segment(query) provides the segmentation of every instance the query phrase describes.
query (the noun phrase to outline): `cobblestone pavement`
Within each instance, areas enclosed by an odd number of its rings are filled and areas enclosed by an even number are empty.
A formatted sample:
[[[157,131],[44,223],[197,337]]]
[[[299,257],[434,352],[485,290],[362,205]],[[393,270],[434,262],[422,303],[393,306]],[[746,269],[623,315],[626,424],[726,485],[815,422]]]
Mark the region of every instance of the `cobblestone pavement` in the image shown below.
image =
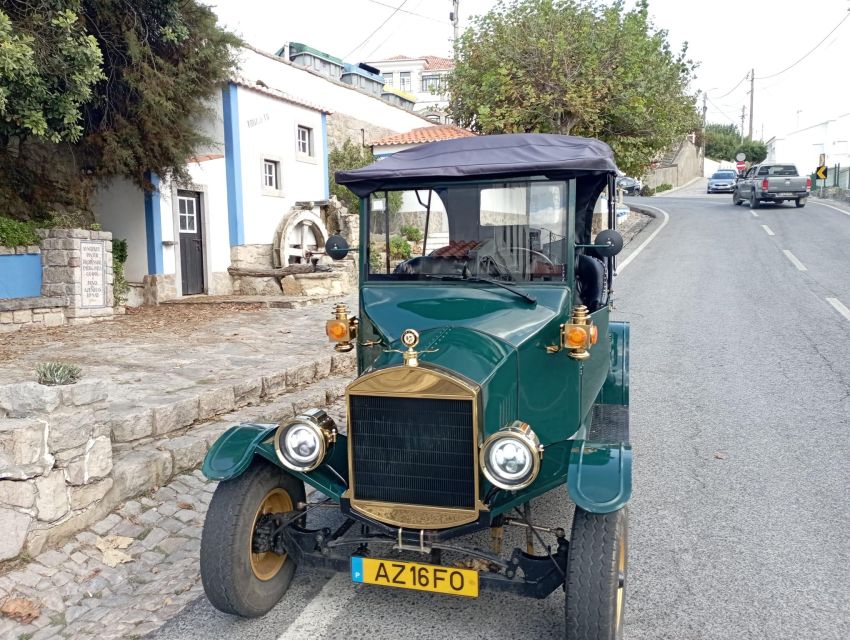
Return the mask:
[[[0,616],[0,637],[4,640],[43,640],[54,638],[109,640],[113,638],[139,638],[158,628],[192,602],[203,595],[199,572],[199,549],[204,518],[216,483],[207,480],[198,469],[177,477],[167,485],[144,497],[126,502],[118,510],[77,535],[61,548],[49,550],[0,577],[0,605],[8,597],[23,597],[40,606],[41,615],[26,625]],[[98,538],[112,535],[132,538],[133,542],[124,551],[132,560],[111,568],[103,563],[103,552],[97,548]],[[249,408],[231,416],[235,420],[270,420],[282,407],[273,405]],[[339,401],[326,410],[342,426],[345,407]],[[283,398],[278,405],[292,400]]]

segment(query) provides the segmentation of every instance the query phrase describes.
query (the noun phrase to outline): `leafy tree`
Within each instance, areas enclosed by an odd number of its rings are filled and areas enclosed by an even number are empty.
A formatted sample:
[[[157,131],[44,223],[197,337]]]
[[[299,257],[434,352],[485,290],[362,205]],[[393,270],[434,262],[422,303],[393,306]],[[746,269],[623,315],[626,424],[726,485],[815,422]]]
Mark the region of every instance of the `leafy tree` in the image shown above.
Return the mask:
[[[767,156],[767,147],[762,141],[747,140],[741,141],[741,135],[736,126],[732,124],[724,124],[708,123],[705,128],[705,156],[714,160],[735,161],[738,153],[744,152],[747,162],[754,164],[762,162]]]
[[[767,148],[764,142],[753,140],[745,140],[744,142],[739,144],[736,150],[735,155],[739,152],[743,152],[746,156],[746,161],[752,164],[758,164],[765,160],[767,156]]]
[[[450,111],[458,123],[483,133],[546,132],[598,137],[613,147],[619,167],[629,174],[640,175],[660,153],[698,126],[694,97],[687,92],[695,67],[684,46],[678,54],[671,51],[665,31],[656,29],[648,17],[647,0],[640,0],[634,9],[626,11],[621,0],[609,5],[577,0],[503,0],[489,13],[473,20],[472,26],[457,40],[455,51],[455,69],[449,77]]]
[[[350,212],[359,212],[359,197],[347,188],[335,182],[335,173],[339,171],[347,171],[363,167],[375,162],[375,158],[367,148],[346,139],[342,146],[330,148],[328,156],[329,170],[329,190],[331,195],[336,197]],[[389,214],[395,214],[400,211],[403,198],[401,192],[390,192],[389,197]]]
[[[163,177],[185,178],[185,160],[210,143],[200,132],[197,124],[209,110],[210,99],[230,76],[235,65],[234,48],[240,40],[217,27],[214,11],[194,0],[5,0],[0,11],[0,200],[4,201],[5,213],[22,219],[43,218],[51,211],[86,210],[96,181],[123,175],[143,187],[151,187],[145,175],[152,171]]]

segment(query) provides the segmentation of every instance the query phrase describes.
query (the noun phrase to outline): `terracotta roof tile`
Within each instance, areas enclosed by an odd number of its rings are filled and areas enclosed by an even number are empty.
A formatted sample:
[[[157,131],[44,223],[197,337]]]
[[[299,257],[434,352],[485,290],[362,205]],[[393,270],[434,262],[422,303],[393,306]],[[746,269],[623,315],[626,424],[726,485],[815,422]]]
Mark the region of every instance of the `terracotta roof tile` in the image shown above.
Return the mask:
[[[477,135],[470,131],[454,125],[436,125],[425,127],[417,128],[407,132],[387,136],[378,140],[373,143],[375,145],[391,145],[418,144],[458,138],[469,137]]]
[[[425,63],[424,70],[450,70],[454,68],[454,64],[452,59],[435,56],[423,56]]]
[[[207,155],[202,155],[191,157],[187,159],[187,163],[199,163],[214,160],[221,159],[225,157],[223,154],[205,154]]]

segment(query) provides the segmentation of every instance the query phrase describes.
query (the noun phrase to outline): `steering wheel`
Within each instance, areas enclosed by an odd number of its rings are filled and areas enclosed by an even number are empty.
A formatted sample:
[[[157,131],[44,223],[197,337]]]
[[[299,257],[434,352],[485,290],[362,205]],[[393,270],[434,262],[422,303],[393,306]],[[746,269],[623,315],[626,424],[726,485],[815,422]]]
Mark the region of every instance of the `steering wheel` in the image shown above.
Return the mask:
[[[556,267],[555,263],[547,256],[543,253],[539,251],[522,247],[513,247],[513,250],[519,251],[523,251],[528,252],[531,256],[535,256],[543,259],[545,263],[554,268]],[[529,261],[532,262],[531,258]]]
[[[498,278],[504,280],[514,280],[508,268],[497,261],[493,256],[489,254],[479,257],[477,267],[478,273],[485,273],[489,276]]]

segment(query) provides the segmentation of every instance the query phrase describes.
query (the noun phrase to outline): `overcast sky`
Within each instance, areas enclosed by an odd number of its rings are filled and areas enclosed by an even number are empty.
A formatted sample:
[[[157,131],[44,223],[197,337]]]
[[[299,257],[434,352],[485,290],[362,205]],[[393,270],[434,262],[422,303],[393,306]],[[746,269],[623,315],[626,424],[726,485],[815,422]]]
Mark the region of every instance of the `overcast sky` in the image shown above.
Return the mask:
[[[765,139],[818,123],[850,111],[850,17],[810,55],[788,71],[769,78],[799,60],[848,15],[850,0],[775,0],[769,1],[716,0],[697,2],[690,0],[649,0],[656,27],[666,29],[674,49],[687,40],[691,57],[700,63],[693,89],[708,91],[708,122],[740,122],[741,108],[748,103],[749,80],[732,90],[751,68],[755,68],[754,137]],[[284,0],[206,0],[216,8],[221,23],[240,34],[246,41],[264,50],[275,51],[286,41],[302,42],[349,61],[374,60],[400,54],[415,56],[429,54],[451,57],[452,28],[449,19],[451,0],[407,0],[396,14],[389,18],[401,0]],[[496,0],[460,0],[461,29],[472,15],[484,13],[494,5]]]

